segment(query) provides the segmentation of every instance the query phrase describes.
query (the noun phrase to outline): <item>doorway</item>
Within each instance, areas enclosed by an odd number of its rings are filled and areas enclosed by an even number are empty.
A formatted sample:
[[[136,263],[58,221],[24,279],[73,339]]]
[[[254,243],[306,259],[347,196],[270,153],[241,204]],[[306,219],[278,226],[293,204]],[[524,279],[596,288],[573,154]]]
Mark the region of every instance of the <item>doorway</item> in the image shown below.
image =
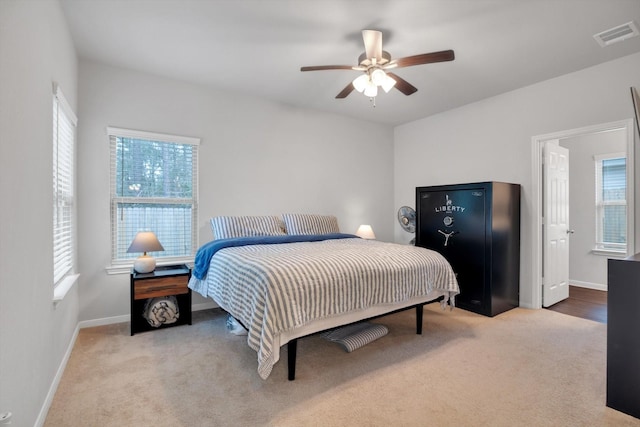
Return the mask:
[[[627,211],[626,239],[627,243],[627,255],[635,253],[634,246],[635,237],[634,224],[634,154],[633,139],[634,133],[633,120],[625,120],[558,132],[552,134],[540,135],[532,137],[532,155],[533,163],[532,168],[533,176],[532,187],[533,213],[534,217],[532,238],[533,251],[533,279],[532,304],[533,308],[542,308],[543,264],[543,228],[544,193],[542,184],[543,170],[543,158],[545,144],[555,141],[617,130],[621,131],[626,142],[626,150],[627,162],[626,175],[627,189],[626,193]],[[571,222],[571,211],[569,213]]]
[[[550,310],[572,316],[595,321],[606,324],[608,319],[607,300],[607,292],[583,287],[569,286],[569,298],[554,305],[547,308]]]

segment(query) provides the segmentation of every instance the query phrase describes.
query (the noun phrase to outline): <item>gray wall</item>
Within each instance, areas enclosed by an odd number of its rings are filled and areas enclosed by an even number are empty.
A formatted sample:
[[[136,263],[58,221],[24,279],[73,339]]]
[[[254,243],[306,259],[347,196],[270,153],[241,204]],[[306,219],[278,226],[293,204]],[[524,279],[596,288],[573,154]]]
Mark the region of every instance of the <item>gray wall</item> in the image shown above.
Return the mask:
[[[353,233],[361,223],[371,224],[380,240],[393,240],[393,128],[338,116],[293,108],[234,93],[230,93],[91,62],[80,61],[79,99],[80,111],[78,163],[79,224],[81,321],[89,321],[129,315],[129,275],[108,275],[105,269],[110,263],[109,180],[109,144],[105,129],[110,126],[201,138],[199,157],[199,238],[201,244],[211,240],[208,218],[215,215],[256,215],[292,212],[336,214],[342,231]],[[209,302],[194,294],[194,305]]]
[[[522,184],[520,305],[526,307],[535,307],[532,274],[532,239],[534,219],[532,215],[532,137],[572,129],[632,118],[634,113],[629,88],[640,86],[640,53],[523,88],[395,128],[394,144],[394,200],[396,209],[403,205],[415,206],[415,187],[431,185],[486,181],[504,181]],[[406,241],[411,237],[397,225],[395,231],[396,241]]]
[[[56,375],[73,341],[78,321],[79,300],[76,286],[59,305],[53,305],[52,196],[52,81],[58,82],[72,107],[77,111],[77,59],[62,11],[57,1],[23,1],[1,0],[0,5],[0,163],[0,198],[4,205],[0,212],[0,412],[12,411],[14,426],[32,426],[43,422],[46,410],[55,390]]]

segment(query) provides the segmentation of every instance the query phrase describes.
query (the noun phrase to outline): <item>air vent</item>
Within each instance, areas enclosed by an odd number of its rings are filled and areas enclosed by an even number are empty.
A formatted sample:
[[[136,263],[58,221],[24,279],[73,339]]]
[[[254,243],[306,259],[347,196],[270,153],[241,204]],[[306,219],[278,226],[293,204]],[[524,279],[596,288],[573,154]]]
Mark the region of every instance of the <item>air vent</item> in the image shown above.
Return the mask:
[[[623,41],[632,37],[638,36],[640,34],[634,22],[633,21],[610,29],[597,34],[593,36],[599,44],[603,47],[610,45],[617,42]]]

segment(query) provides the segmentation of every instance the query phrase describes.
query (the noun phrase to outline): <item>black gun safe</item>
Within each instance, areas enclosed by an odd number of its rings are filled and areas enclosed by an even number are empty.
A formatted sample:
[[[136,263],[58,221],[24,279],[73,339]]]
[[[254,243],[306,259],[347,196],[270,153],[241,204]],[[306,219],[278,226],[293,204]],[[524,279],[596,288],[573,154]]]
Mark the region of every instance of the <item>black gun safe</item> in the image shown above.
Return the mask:
[[[492,317],[519,305],[520,242],[520,185],[500,182],[482,182],[478,183],[416,187],[416,245],[440,252],[451,264],[458,280],[460,293],[456,298],[456,306],[471,311]]]

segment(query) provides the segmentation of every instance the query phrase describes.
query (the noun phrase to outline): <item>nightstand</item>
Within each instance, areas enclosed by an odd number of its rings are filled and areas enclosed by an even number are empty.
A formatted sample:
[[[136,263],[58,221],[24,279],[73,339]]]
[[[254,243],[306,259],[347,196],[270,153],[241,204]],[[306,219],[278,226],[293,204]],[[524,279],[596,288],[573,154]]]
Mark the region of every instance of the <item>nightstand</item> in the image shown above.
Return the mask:
[[[188,266],[184,265],[159,266],[152,273],[138,273],[133,270],[130,275],[131,332],[132,336],[136,333],[187,324],[192,325],[191,290],[187,287],[191,274],[191,270]],[[149,300],[153,298],[173,296],[177,302],[179,316],[176,322],[152,326],[144,316],[145,306]]]

